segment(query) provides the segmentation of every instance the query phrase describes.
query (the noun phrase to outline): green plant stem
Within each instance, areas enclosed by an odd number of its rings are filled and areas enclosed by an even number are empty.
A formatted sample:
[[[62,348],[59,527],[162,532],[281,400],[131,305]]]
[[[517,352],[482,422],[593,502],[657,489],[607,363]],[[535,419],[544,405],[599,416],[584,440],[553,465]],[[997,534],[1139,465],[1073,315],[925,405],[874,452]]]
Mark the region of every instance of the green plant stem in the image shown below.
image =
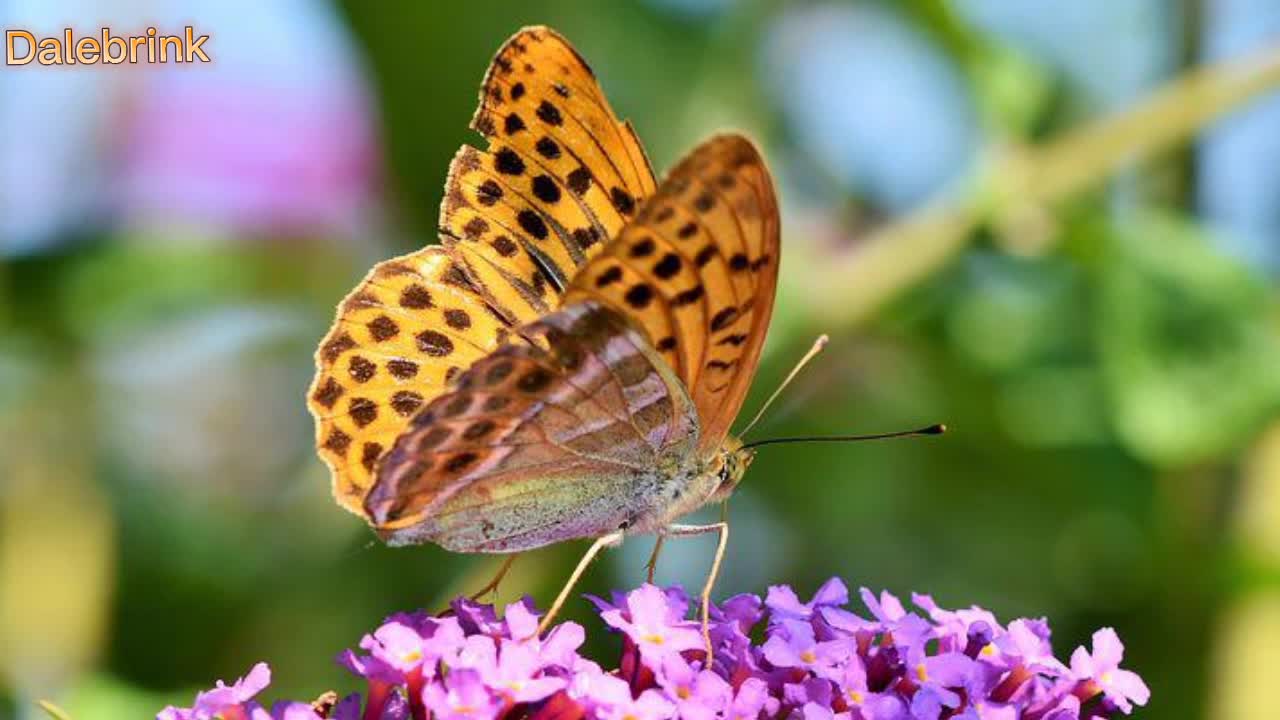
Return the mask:
[[[1038,207],[1059,202],[1102,181],[1118,169],[1192,137],[1216,119],[1280,85],[1280,48],[1271,48],[1260,53],[1190,70],[1124,111],[1094,121],[1038,146],[1003,152],[991,162],[984,181],[975,183],[966,196],[942,199],[869,235],[856,249],[843,256],[800,263],[808,278],[797,278],[807,289],[805,296],[813,299],[807,313],[821,322],[843,326],[859,322],[889,300],[942,267],[964,247],[982,222],[1028,207]]]

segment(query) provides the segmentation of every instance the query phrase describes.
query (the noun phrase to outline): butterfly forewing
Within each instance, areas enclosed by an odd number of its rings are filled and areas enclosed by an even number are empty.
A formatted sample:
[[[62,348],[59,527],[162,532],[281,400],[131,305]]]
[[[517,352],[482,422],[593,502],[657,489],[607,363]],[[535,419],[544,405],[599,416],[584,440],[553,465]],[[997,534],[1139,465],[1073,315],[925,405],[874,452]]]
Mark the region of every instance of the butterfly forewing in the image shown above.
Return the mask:
[[[702,425],[700,450],[707,453],[719,447],[738,413],[757,366],[772,309],[777,277],[779,241],[778,213],[771,177],[751,142],[738,135],[720,135],[698,147],[669,173],[632,223],[576,276],[565,294],[565,304],[595,298],[637,323],[674,369],[694,399]]]
[[[510,39],[498,53],[484,81],[479,109],[471,125],[490,141],[487,151],[464,146],[451,165],[440,221],[448,245],[457,245],[471,275],[483,290],[499,298],[511,321],[527,322],[557,306],[554,299],[587,260],[634,215],[641,201],[653,192],[655,182],[645,154],[629,125],[618,121],[596,83],[591,70],[561,36],[546,28],[525,28]]]
[[[522,331],[532,341],[511,343],[476,363],[457,380],[453,390],[438,397],[418,415],[379,466],[377,483],[366,502],[367,512],[385,538],[394,543],[432,541],[448,548],[467,551],[506,551],[609,532],[650,511],[657,498],[638,480],[686,457],[697,441],[697,418],[687,394],[645,338],[609,308],[585,301],[551,314]]]
[[[512,143],[528,152],[537,151],[537,141],[546,135],[558,140],[571,159],[578,160],[593,173],[593,181],[621,217],[629,217],[633,209],[620,195],[624,192],[635,198],[651,195],[656,184],[646,155],[629,124],[617,120],[589,65],[561,35],[546,27],[527,27],[518,32],[500,48],[484,80],[480,104],[471,125],[488,137],[499,132],[518,138]],[[537,118],[540,133],[505,132],[512,112]],[[549,153],[538,151],[545,158]]]

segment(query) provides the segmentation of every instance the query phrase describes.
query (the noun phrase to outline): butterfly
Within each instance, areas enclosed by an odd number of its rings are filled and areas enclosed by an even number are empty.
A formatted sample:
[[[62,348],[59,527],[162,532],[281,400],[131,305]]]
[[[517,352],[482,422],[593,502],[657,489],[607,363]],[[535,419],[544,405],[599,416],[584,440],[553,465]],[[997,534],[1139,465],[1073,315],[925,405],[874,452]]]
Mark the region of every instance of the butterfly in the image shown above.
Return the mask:
[[[429,542],[464,553],[513,553],[571,539],[596,540],[543,621],[546,626],[594,555],[631,533],[720,534],[716,558],[702,597],[704,629],[712,585],[727,541],[728,524],[682,525],[676,520],[708,503],[726,499],[743,477],[753,452],[730,433],[758,364],[774,302],[779,260],[779,210],[771,176],[753,142],[738,134],[718,134],[693,149],[658,183],[632,125],[617,119],[587,63],[561,35],[544,26],[521,29],[500,48],[484,79],[472,127],[487,139],[487,148],[461,147],[450,167],[440,214],[441,243],[379,264],[340,304],[334,325],[319,347],[308,405],[315,418],[319,454],[330,467],[336,502],[365,519],[391,546]]]

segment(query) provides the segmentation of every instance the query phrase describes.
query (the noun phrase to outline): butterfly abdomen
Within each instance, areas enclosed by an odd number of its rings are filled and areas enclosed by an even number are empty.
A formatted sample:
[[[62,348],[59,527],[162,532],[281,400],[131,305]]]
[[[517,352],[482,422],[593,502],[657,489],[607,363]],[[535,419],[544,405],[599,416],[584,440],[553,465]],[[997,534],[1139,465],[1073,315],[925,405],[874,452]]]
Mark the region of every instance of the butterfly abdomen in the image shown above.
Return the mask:
[[[416,544],[429,541],[454,552],[501,553],[528,550],[574,538],[594,538],[620,529],[632,533],[650,533],[666,525],[669,506],[663,503],[663,490],[673,479],[655,470],[648,473],[583,475],[587,464],[564,463],[558,470],[545,472],[542,477],[522,482],[518,488],[479,480],[479,486],[446,500],[416,525],[397,530],[379,532],[389,545]]]

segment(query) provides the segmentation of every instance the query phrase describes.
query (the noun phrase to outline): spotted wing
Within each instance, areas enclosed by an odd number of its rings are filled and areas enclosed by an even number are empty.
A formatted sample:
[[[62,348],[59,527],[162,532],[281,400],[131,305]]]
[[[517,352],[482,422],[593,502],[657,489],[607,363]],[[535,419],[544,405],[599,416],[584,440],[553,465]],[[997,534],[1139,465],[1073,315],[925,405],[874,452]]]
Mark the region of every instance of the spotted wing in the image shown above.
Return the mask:
[[[333,473],[333,492],[340,505],[362,515],[364,498],[372,484],[374,464],[409,424],[409,419],[468,365],[495,349],[509,333],[505,320],[492,312],[445,249],[435,246],[378,264],[338,308],[336,321],[316,354],[317,373],[308,396],[308,407],[315,418],[319,453]]]
[[[756,369],[772,310],[777,280],[780,236],[779,217],[772,181],[764,162],[751,142],[739,135],[721,135],[701,144],[672,170],[630,224],[575,277],[564,298],[565,304],[593,299],[613,308],[640,326],[692,394],[701,423],[701,452],[718,449],[739,411]]]
[[[364,507],[381,535],[391,544],[431,541],[450,549],[467,552],[509,552],[573,538],[598,536],[642,519],[660,500],[644,479],[684,459],[697,443],[697,418],[690,399],[664,362],[641,335],[613,311],[591,301],[566,307],[521,330],[528,342],[511,342],[475,363],[459,377],[453,390],[437,398],[420,412],[377,469],[377,481]]]
[[[491,140],[487,151],[463,147],[450,170],[440,222],[446,247],[428,249],[380,264],[339,307],[337,320],[317,355],[317,375],[307,402],[316,419],[318,452],[331,469],[335,498],[346,508],[361,515],[375,464],[405,428],[416,410],[445,390],[451,377],[500,345],[509,327],[528,323],[559,306],[559,295],[571,273],[620,229],[640,199],[652,193],[654,181],[642,148],[628,124],[618,122],[585,62],[559,35],[545,28],[527,28],[514,35],[500,50],[486,76],[473,126]]]
[[[586,63],[562,36],[543,26],[521,29],[501,47],[485,77],[472,127],[488,139],[488,149],[461,147],[451,166],[439,219],[446,245],[454,248],[478,287],[512,323],[526,323],[558,307],[557,297],[577,272],[634,215],[640,200],[651,195],[656,184],[648,160],[630,125],[618,120]]]

